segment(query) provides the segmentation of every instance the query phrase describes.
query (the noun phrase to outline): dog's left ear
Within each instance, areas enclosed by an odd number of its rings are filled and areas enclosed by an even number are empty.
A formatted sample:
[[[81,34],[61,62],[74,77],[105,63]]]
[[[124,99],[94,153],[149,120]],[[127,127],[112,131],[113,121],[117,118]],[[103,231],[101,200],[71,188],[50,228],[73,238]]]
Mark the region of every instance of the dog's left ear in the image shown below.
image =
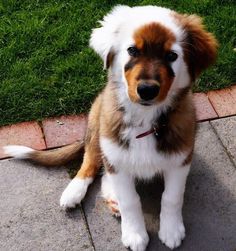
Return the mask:
[[[193,81],[200,75],[200,73],[214,63],[215,63],[217,56],[217,51],[218,45],[217,41],[213,35],[207,31],[202,23],[202,19],[198,16],[194,15],[178,15],[178,19],[179,19],[181,23],[185,33],[185,38],[183,42],[183,46],[185,55],[185,61],[187,62],[191,76]]]
[[[94,51],[98,53],[98,54],[102,59],[104,63],[104,69],[108,69],[111,65],[115,54],[112,49],[113,39],[112,33],[106,30],[106,28],[102,27],[100,28],[93,29],[90,39],[90,47],[95,50]]]
[[[114,48],[117,42],[116,40],[120,25],[127,16],[130,9],[130,6],[119,5],[115,7],[114,7],[112,11],[104,17],[102,21],[100,21],[101,26],[102,27],[93,29],[90,39],[90,47],[95,50],[103,60],[104,64],[104,68],[108,69],[111,65],[116,53]]]

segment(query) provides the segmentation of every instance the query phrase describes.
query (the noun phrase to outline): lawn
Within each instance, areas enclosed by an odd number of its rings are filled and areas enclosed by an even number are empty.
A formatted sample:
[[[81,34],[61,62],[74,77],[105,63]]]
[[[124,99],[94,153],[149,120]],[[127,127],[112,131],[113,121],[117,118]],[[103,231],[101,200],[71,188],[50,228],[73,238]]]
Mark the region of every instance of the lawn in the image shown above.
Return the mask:
[[[217,64],[202,75],[194,87],[194,91],[204,91],[226,87],[236,82],[236,52],[232,49],[236,48],[236,0],[167,0],[163,1],[145,0],[129,1],[75,0],[50,0],[22,1],[14,0],[2,0],[0,4],[0,77],[0,125],[30,120],[40,120],[45,117],[66,114],[74,114],[88,111],[92,101],[106,81],[106,72],[102,71],[102,63],[98,56],[87,46],[91,29],[97,25],[97,21],[116,4],[142,5],[153,4],[172,8],[185,13],[196,13],[204,17],[208,29],[215,34],[220,43],[220,49]]]

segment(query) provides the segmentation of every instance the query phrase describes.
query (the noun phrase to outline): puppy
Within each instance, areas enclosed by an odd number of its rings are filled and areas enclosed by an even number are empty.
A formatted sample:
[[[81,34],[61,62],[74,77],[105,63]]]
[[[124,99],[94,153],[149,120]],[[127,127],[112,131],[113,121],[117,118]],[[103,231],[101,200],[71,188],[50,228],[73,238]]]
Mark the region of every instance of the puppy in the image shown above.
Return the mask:
[[[217,43],[213,35],[207,32],[198,16],[179,14],[169,9],[153,6],[134,7],[122,6],[117,6],[100,22],[101,27],[93,30],[90,40],[90,46],[97,52],[104,62],[104,67],[109,69],[108,83],[93,103],[88,120],[88,126],[84,142],[78,142],[55,151],[42,152],[21,146],[5,146],[5,152],[14,157],[31,159],[45,165],[53,165],[62,164],[77,155],[84,146],[85,151],[83,163],[75,178],[69,184],[61,196],[60,205],[65,208],[70,208],[81,202],[101,165],[105,166],[105,173],[102,179],[102,193],[114,214],[121,214],[122,243],[134,251],[142,251],[146,249],[149,239],[146,229],[139,196],[135,188],[135,179],[149,180],[158,174],[163,174],[165,186],[161,201],[159,238],[168,247],[172,249],[178,247],[185,236],[185,229],[182,216],[182,208],[186,179],[189,172],[193,151],[196,125],[195,120],[195,112],[192,100],[191,86],[200,73],[216,60]]]

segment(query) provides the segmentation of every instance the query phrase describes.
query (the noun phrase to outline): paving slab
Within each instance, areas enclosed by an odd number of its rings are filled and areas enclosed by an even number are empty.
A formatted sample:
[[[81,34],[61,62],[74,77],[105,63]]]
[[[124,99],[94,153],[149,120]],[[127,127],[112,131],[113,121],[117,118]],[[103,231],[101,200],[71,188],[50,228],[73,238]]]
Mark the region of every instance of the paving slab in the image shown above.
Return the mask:
[[[187,183],[186,188],[185,201],[183,211],[184,220],[186,228],[186,237],[181,247],[175,250],[191,251],[214,251],[218,250],[225,251],[234,251],[236,248],[236,180],[236,171],[234,167],[209,122],[204,122],[199,125],[194,157],[191,171]],[[121,232],[119,220],[111,216],[100,195],[100,177],[91,185],[88,195],[84,201],[83,206],[92,237],[94,241],[95,249],[100,251],[105,250],[112,251],[121,250],[126,250],[120,243]],[[159,225],[160,202],[163,189],[163,181],[159,177],[149,184],[138,184],[137,189],[141,196],[145,219],[150,237],[150,243],[147,250],[152,251],[156,250],[165,251],[169,251],[159,240],[157,236]]]
[[[52,169],[40,168],[26,162],[7,160],[0,162],[0,250],[41,250],[93,250],[86,227],[86,223],[81,212],[81,206],[67,213],[59,208],[58,201],[61,193],[69,181],[66,170],[61,168]],[[203,122],[199,126],[192,168],[187,183],[183,212],[187,235],[181,247],[176,250],[211,251],[219,250],[224,251],[234,251],[236,247],[236,170],[209,122]],[[125,250],[120,241],[121,234],[120,227],[120,221],[111,216],[100,195],[100,175],[91,186],[82,205],[93,241],[96,250],[119,251]],[[165,251],[169,250],[159,240],[157,236],[159,225],[160,202],[163,189],[163,181],[158,177],[150,183],[138,184],[137,189],[141,196],[145,219],[150,237],[150,243],[147,250],[152,251],[156,250]],[[222,120],[223,124],[227,122]]]
[[[233,161],[236,167],[236,117],[234,116],[235,117],[230,117],[217,120],[209,122],[211,123],[211,124],[215,129],[218,135],[224,146],[227,150],[230,157]]]
[[[34,250],[41,251],[63,251],[61,250],[76,251],[81,250],[90,251],[94,250],[91,244],[89,235],[80,208],[69,212],[66,212],[59,207],[59,201],[60,195],[69,181],[68,175],[65,169],[61,168],[49,169],[35,166],[26,162],[7,160],[0,161],[0,250],[5,251],[30,251]]]

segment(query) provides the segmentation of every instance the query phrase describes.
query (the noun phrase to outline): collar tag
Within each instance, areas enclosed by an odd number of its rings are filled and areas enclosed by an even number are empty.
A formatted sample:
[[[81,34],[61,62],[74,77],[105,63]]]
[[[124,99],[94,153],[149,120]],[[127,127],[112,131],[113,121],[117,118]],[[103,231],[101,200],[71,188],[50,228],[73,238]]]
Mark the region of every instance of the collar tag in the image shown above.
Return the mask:
[[[153,128],[155,136],[159,136],[159,134],[156,126],[153,127]]]

